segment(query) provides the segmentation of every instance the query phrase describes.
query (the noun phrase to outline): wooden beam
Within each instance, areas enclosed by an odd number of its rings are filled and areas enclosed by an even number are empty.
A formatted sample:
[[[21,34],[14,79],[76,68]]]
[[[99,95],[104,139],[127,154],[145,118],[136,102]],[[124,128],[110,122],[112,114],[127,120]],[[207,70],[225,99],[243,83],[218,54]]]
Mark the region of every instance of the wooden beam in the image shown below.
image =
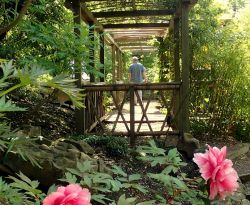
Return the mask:
[[[89,63],[90,69],[95,70],[95,43],[94,26],[94,22],[90,21],[89,23],[88,21],[89,27],[89,39],[91,43],[90,42],[89,55]],[[95,75],[92,73],[90,73],[90,82],[95,82]]]
[[[150,52],[157,51],[157,48],[125,48],[121,50],[133,51],[137,51],[140,52],[138,51],[143,52]]]
[[[128,46],[151,46],[146,43],[148,42],[143,41],[138,41],[140,42],[135,41],[133,42],[125,42],[119,43],[120,48],[121,47]]]
[[[120,41],[117,39],[122,39],[127,38],[125,39],[136,38],[147,38],[151,37],[151,39],[152,39],[154,35],[144,34],[139,34],[135,35],[114,35],[113,37],[116,42],[117,40]]]
[[[93,22],[95,26],[94,27],[95,30],[101,32],[104,30],[104,29],[102,25],[93,15],[90,10],[89,11],[85,4],[81,4],[81,18],[85,23],[89,24],[89,22]],[[105,42],[109,42],[109,45],[113,44],[117,46],[119,49],[119,47],[112,37],[108,35],[104,35],[105,41]]]
[[[111,45],[112,49],[112,82],[115,83],[116,79],[116,68],[115,70],[116,66],[115,67],[116,63],[116,46],[113,44]]]
[[[130,87],[130,130],[129,134],[130,138],[130,142],[131,146],[135,146],[136,139],[135,132],[135,122],[134,124],[135,118],[135,107],[134,102],[135,104],[135,99],[133,98],[135,98],[134,94],[135,90],[133,85],[131,86]]]
[[[116,41],[118,44],[124,42],[144,42],[152,39],[152,37],[142,37],[136,36],[138,37],[129,37],[117,38]]]
[[[80,31],[79,27],[81,23],[81,17],[80,6],[80,2],[78,1],[74,1],[72,4],[72,8],[74,19],[74,24],[78,25],[78,26],[74,28],[74,33],[76,38],[79,38],[80,36]],[[84,109],[82,108],[77,108],[75,111],[76,125],[76,129],[77,133],[82,134],[84,133],[85,121],[84,113]],[[76,82],[78,88],[82,88],[82,80],[81,82],[82,76],[81,78],[82,70],[81,61],[77,58],[75,58],[74,61],[74,70]]]
[[[130,23],[122,24],[104,24],[103,27],[104,29],[117,28],[165,28],[169,27],[169,22],[165,22],[167,23],[134,23],[128,24]]]
[[[120,74],[119,59],[119,50],[116,46],[116,51],[115,49],[116,55],[116,80],[119,81],[120,80],[119,76],[120,78]]]
[[[121,11],[103,12],[93,12],[94,17],[99,18],[106,18],[123,17],[132,17],[149,16],[163,16],[172,15],[176,12],[175,11],[174,9],[167,9],[165,10],[141,10],[125,11]]]
[[[151,48],[155,49],[155,47],[154,46],[140,45],[138,46],[121,46],[121,49],[145,49],[143,48],[147,49],[151,49]]]
[[[189,28],[188,24],[189,8],[189,3],[183,2],[181,8],[181,30],[182,36],[181,34],[182,60],[182,79],[181,98],[182,109],[181,110],[181,130],[182,134],[187,133],[190,131],[189,115],[189,96],[190,88],[189,90],[190,82],[190,71],[189,50]]]
[[[104,60],[104,52],[105,54],[104,49],[104,33],[102,32],[99,33],[100,45],[100,49],[99,53],[100,57],[100,65],[101,63],[100,68],[100,73],[104,74],[103,75],[103,77],[100,77],[100,82],[104,82],[105,80],[105,75]]]
[[[180,18],[174,18],[173,23],[173,30],[174,36],[173,34],[174,42],[174,78],[176,82],[179,82],[181,78],[180,77],[180,38]],[[175,122],[177,126],[178,130],[182,130],[180,128],[180,124],[179,122],[181,121],[180,116],[180,111],[179,113],[180,105],[180,92],[179,90],[177,91],[178,90],[174,91],[174,101],[173,108],[174,112]]]
[[[107,44],[111,46],[114,45],[120,50],[121,50],[119,46],[115,40],[113,38],[113,36],[112,38],[109,34],[104,36],[105,40],[107,43]]]
[[[162,83],[142,83],[144,84],[139,83],[135,84],[137,83],[130,84],[132,83],[116,84],[107,84],[99,83],[89,84],[83,85],[83,86],[85,92],[92,91],[129,91],[132,85],[136,90],[171,90],[180,89],[181,83],[182,82],[164,82]]]
[[[81,16],[83,21],[88,24],[88,22],[93,22],[95,26],[95,30],[102,31],[103,31],[103,26],[101,24],[93,15],[86,7],[84,4],[82,5],[81,6]]]

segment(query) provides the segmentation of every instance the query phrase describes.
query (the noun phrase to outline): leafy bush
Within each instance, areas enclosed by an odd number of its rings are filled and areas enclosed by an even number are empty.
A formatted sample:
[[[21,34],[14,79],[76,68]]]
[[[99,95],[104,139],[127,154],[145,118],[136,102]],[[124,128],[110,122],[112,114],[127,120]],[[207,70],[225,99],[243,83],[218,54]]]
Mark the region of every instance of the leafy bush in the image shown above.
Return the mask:
[[[9,61],[0,65],[0,69],[2,70],[2,74],[0,80],[0,118],[4,116],[4,113],[9,112],[26,111],[26,108],[21,108],[17,106],[11,101],[6,99],[6,95],[7,95],[17,90],[28,86],[39,90],[45,90],[58,89],[62,91],[68,95],[71,99],[74,104],[78,107],[83,107],[82,99],[84,95],[80,93],[81,89],[77,88],[75,84],[74,80],[70,79],[63,75],[59,75],[54,77],[47,77],[42,79],[40,78],[49,72],[35,65],[28,66],[28,65],[21,69],[17,69],[13,63],[13,61]],[[0,150],[5,150],[7,154],[14,148],[21,157],[25,160],[29,160],[33,164],[38,165],[35,158],[31,154],[28,149],[28,145],[32,140],[27,143],[26,137],[19,137],[15,130],[13,132],[10,127],[4,120],[0,122]]]
[[[208,198],[208,194],[204,181],[200,178],[191,179],[186,177],[186,175],[179,170],[183,164],[176,149],[169,150],[167,154],[163,149],[157,147],[154,141],[150,141],[148,145],[138,147],[139,154],[141,155],[140,159],[146,162],[149,162],[149,166],[155,166],[159,164],[163,165],[164,169],[158,173],[148,173],[141,175],[136,173],[128,174],[115,164],[108,173],[99,172],[94,170],[95,165],[91,161],[86,161],[82,164],[78,163],[76,169],[68,168],[68,173],[65,173],[65,178],[61,180],[70,184],[79,184],[83,187],[87,188],[91,193],[91,203],[94,205],[100,204],[119,205],[161,205],[171,204],[180,205],[188,204],[199,205],[211,204]],[[31,180],[21,173],[17,175],[20,178],[11,177],[9,178],[15,182],[8,184],[0,178],[0,202],[12,205],[40,205],[46,195],[40,190],[38,188],[39,182]],[[160,192],[154,192],[145,186],[142,185],[141,180],[147,177],[150,178]],[[142,201],[149,192],[154,195],[146,197],[149,201],[140,202]],[[55,191],[56,187],[54,184],[47,192]],[[234,204],[235,201],[232,197],[228,199]],[[222,204],[218,201],[213,201],[213,204]],[[136,190],[141,193],[133,192]]]
[[[129,145],[127,139],[122,137],[112,136],[104,136],[90,135],[84,136],[86,135],[81,135],[77,136],[73,136],[72,138],[76,140],[83,140],[91,146],[96,147],[100,147],[104,150],[107,155],[107,156],[114,157],[120,157],[124,156],[128,153],[129,147]]]
[[[240,141],[245,142],[250,142],[250,124],[249,120],[243,119],[245,120],[239,121],[235,124],[235,138]]]
[[[194,137],[198,137],[203,135],[206,134],[209,130],[209,123],[205,120],[200,119],[198,120],[191,120],[190,124],[190,128],[191,132],[192,133]]]

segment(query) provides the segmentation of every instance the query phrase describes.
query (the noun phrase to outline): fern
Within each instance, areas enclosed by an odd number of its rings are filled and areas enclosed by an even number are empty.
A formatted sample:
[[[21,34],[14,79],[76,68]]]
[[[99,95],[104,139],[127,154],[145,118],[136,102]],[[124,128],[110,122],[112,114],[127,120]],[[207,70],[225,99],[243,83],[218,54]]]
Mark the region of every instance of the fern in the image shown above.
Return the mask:
[[[38,188],[37,190],[38,184],[38,182],[34,181],[32,181],[27,177],[21,173],[18,175],[20,179],[13,177],[8,177],[14,181],[13,183],[8,184],[3,181],[1,177],[0,178],[0,204],[7,205],[7,204],[14,205],[31,205],[40,204],[45,195]]]
[[[61,74],[51,78],[47,78],[41,81],[41,77],[48,74],[50,72],[36,65],[28,66],[27,65],[21,69],[16,69],[12,61],[10,61],[0,65],[3,71],[3,76],[0,80],[0,97],[1,97],[15,90],[28,85],[34,86],[41,90],[58,89],[63,92],[67,94],[72,101],[75,106],[79,108],[80,107],[84,107],[83,102],[83,98],[84,96],[82,92],[83,90],[77,87],[75,83],[76,79],[71,79],[65,75]],[[9,81],[12,79],[18,79],[19,83],[16,84],[9,87],[11,85]],[[6,91],[2,89],[7,88]]]
[[[2,69],[3,75],[1,79],[0,80],[0,89],[3,88],[4,88],[10,85],[10,83],[6,81],[9,80],[12,78],[14,78],[15,74],[15,70],[16,71],[13,66],[13,61],[8,61],[10,62],[6,62],[0,65],[0,66]]]
[[[22,108],[18,107],[9,100],[10,101],[6,101],[5,96],[4,96],[0,98],[0,113],[3,112],[9,112],[20,111],[24,111],[28,110],[26,108]]]

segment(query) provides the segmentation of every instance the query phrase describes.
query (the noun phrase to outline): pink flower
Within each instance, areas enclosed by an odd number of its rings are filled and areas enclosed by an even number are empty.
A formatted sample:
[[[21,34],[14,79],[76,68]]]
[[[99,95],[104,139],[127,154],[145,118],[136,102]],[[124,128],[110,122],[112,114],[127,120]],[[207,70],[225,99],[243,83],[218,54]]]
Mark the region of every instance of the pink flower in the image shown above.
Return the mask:
[[[55,192],[53,192],[44,199],[43,204],[44,205],[91,205],[90,201],[91,195],[88,189],[83,188],[83,189],[77,184],[71,184],[65,187],[58,187],[57,191]]]
[[[220,199],[225,199],[226,193],[229,193],[233,195],[239,186],[237,182],[238,178],[238,173],[234,170],[232,161],[225,158],[227,153],[227,150],[225,146],[221,149],[221,150],[216,147],[211,148],[213,147],[208,146],[209,149],[203,154],[204,153],[198,153],[194,154],[194,156],[193,161],[197,164],[200,169],[201,176],[206,180],[204,181],[208,181],[210,185],[210,194],[209,198],[212,200],[217,196],[215,195],[219,194]]]

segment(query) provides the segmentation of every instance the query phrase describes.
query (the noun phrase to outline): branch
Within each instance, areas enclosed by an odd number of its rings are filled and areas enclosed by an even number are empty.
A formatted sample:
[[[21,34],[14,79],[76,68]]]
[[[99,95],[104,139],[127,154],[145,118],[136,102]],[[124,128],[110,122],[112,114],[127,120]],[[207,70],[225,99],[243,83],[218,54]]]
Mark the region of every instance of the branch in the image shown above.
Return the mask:
[[[0,35],[2,35],[4,33],[8,32],[10,30],[20,22],[27,11],[32,2],[32,0],[26,0],[26,1],[21,10],[17,18],[8,25],[6,27],[0,28]]]

